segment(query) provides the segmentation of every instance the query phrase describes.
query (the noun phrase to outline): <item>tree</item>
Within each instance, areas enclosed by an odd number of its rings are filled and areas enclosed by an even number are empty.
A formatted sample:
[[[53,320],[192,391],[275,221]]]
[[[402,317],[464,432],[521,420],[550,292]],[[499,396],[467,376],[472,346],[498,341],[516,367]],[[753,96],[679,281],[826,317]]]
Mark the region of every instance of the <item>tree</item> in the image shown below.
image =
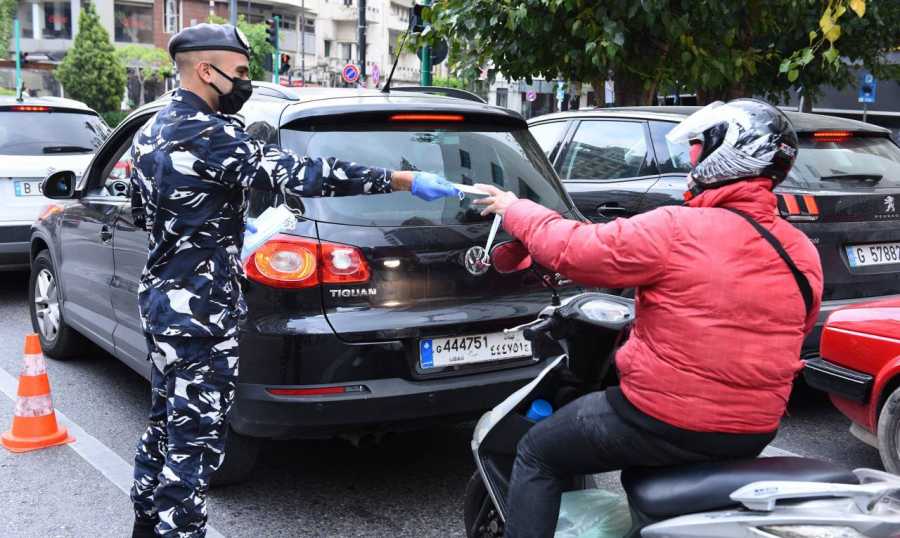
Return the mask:
[[[261,23],[257,24],[248,23],[243,15],[239,15],[238,20],[238,28],[246,35],[251,47],[250,70],[250,79],[255,80],[264,81],[272,79],[266,76],[266,65],[271,69],[272,63],[272,56],[274,49],[267,40],[266,25]],[[217,24],[223,24],[227,22],[224,18],[213,15],[209,17],[209,22]]]
[[[92,5],[88,4],[81,12],[78,32],[74,44],[57,70],[56,75],[68,96],[84,102],[90,107],[100,112],[118,110],[124,93],[127,76],[125,68],[117,57],[107,32],[100,23],[99,18]]]
[[[784,95],[795,81],[811,96],[824,84],[847,82],[850,71],[848,63],[834,60],[834,42],[840,37],[841,54],[850,62],[859,62],[876,71],[887,69],[883,54],[900,43],[900,3],[895,0],[772,0],[647,0],[628,2],[609,0],[441,0],[424,13],[435,30],[416,44],[444,37],[451,40],[451,65],[457,75],[467,79],[484,66],[492,66],[511,78],[530,80],[532,76],[592,83],[598,89],[607,78],[615,78],[617,104],[650,104],[659,90],[674,88],[696,90],[702,101],[744,95]],[[845,3],[864,16],[845,21],[843,35],[819,25],[825,5],[831,21]],[[781,71],[784,60],[793,58],[796,52],[805,64],[787,79],[794,67]],[[832,45],[823,52],[822,40]],[[809,30],[819,28],[814,37]]]
[[[8,56],[8,45],[13,35],[13,24],[18,3],[14,0],[0,0],[0,43],[4,44],[0,52],[0,57],[5,58]]]
[[[174,75],[173,62],[166,50],[136,45],[128,45],[116,49],[116,55],[119,60],[126,68],[134,73],[140,86],[138,106],[145,104],[145,90],[144,86],[147,81],[160,81]]]

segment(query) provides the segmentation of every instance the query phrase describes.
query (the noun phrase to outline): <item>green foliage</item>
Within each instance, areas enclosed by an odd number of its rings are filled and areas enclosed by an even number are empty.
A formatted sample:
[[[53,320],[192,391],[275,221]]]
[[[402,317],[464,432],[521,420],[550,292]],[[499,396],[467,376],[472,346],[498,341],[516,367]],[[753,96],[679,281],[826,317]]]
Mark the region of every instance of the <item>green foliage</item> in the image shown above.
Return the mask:
[[[271,76],[266,76],[266,71],[263,65],[271,65],[274,49],[267,40],[266,25],[262,23],[254,24],[247,22],[243,15],[239,15],[238,20],[238,28],[246,35],[251,47],[250,70],[250,77],[252,80],[267,81],[271,81]],[[224,18],[216,16],[209,16],[209,22],[217,24],[223,24],[227,22]]]
[[[68,52],[63,62],[56,71],[56,76],[63,86],[67,96],[84,102],[92,108],[100,112],[118,110],[124,93],[126,81],[126,71],[116,54],[107,32],[101,24],[93,6],[89,4],[81,13],[78,32],[73,46]]]
[[[110,128],[115,128],[129,115],[131,111],[113,110],[115,111],[111,111],[101,112],[100,115]]]
[[[793,83],[802,86],[810,97],[825,83],[840,87],[851,81],[850,63],[859,62],[883,78],[890,71],[883,54],[900,44],[900,3],[896,0],[762,0],[729,1],[715,0],[648,0],[623,2],[614,0],[439,0],[425,15],[434,28],[425,38],[419,37],[414,46],[443,37],[451,41],[450,62],[454,75],[467,80],[475,78],[483,66],[491,65],[508,77],[531,82],[532,77],[590,82],[596,87],[611,75],[616,81],[617,104],[647,104],[658,92],[678,88],[697,91],[701,101],[755,94],[773,97],[785,94]],[[834,9],[845,4],[856,14],[844,17],[837,27]],[[813,47],[819,40],[829,43],[828,50]],[[823,6],[831,10],[829,19],[823,21]],[[784,61],[795,57],[802,65]],[[840,42],[840,55],[832,44]]]
[[[13,48],[5,45],[10,44],[11,37],[14,37],[13,32],[14,27],[13,24],[16,12],[17,6],[16,0],[0,0],[0,43],[5,44],[0,49],[0,57],[5,58],[8,56],[8,49]]]
[[[4,88],[0,88],[0,96],[15,96],[17,92],[13,89]]]
[[[433,78],[432,84],[433,86],[450,88],[461,89],[468,89],[467,84],[463,81],[459,79],[452,77],[446,78]]]
[[[116,55],[121,63],[127,68],[136,70],[141,69],[143,80],[153,80],[160,81],[167,77],[174,76],[174,69],[173,62],[170,58],[168,52],[162,49],[142,46],[133,44],[120,47],[116,49]]]

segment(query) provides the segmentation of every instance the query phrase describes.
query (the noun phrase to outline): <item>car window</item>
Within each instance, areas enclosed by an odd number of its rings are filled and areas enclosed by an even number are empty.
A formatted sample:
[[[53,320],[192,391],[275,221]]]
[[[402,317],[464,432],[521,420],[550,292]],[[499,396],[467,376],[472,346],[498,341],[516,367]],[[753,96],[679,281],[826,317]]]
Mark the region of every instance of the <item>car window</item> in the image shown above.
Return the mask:
[[[538,124],[530,126],[529,130],[543,151],[548,157],[557,148],[560,143],[566,127],[567,123],[563,121],[558,121]]]
[[[570,144],[563,161],[562,179],[618,179],[643,176],[656,173],[652,160],[649,155],[644,122],[592,121],[582,121],[579,126]]]
[[[99,178],[93,182],[88,191],[90,195],[103,197],[128,198],[130,194],[130,177],[133,166],[131,152],[133,137],[127,136],[109,159],[102,163],[94,163],[100,170]]]
[[[526,129],[466,123],[431,128],[427,125],[393,125],[356,123],[281,130],[281,140],[284,147],[312,157],[331,157],[388,169],[426,171],[442,175],[451,181],[468,184],[481,183],[492,184],[560,212],[569,211],[565,197],[543,153]],[[461,224],[481,221],[485,219],[469,197],[428,202],[418,199],[405,191],[377,196],[303,199],[305,215],[317,220],[347,224],[382,226],[411,226]]]
[[[100,147],[109,134],[110,130],[98,115],[50,109],[48,111],[30,112],[17,111],[14,106],[0,111],[0,154],[9,155],[47,155],[93,153]]]
[[[688,173],[691,169],[689,151],[689,145],[685,143],[674,144],[668,141],[664,136],[678,124],[674,122],[652,121],[650,124],[651,135],[657,154],[660,173]]]
[[[887,137],[838,136],[817,138],[800,135],[800,147],[795,164],[783,185],[808,190],[838,190],[877,191],[885,189],[896,190],[900,185],[900,148]]]

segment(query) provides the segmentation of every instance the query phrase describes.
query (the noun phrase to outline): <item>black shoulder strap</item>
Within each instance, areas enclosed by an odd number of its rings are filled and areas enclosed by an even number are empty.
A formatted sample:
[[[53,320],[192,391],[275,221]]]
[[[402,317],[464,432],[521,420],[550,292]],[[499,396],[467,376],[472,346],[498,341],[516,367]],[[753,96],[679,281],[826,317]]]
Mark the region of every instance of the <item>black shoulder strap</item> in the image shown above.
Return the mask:
[[[729,211],[742,217],[754,227],[757,231],[776,251],[788,266],[801,292],[806,307],[807,317],[810,313],[813,306],[813,292],[808,280],[804,274],[799,270],[782,245],[768,230],[747,214],[741,211],[730,208],[724,208]]]

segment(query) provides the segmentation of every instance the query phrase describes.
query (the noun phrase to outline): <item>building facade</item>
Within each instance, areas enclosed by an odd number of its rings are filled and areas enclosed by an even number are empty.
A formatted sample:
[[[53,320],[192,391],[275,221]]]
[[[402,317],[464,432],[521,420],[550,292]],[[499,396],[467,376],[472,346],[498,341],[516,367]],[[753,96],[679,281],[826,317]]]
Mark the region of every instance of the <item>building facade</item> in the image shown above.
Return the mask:
[[[220,0],[21,0],[16,14],[20,22],[22,51],[36,57],[58,62],[72,45],[78,28],[78,18],[83,7],[92,3],[116,47],[134,44],[165,49],[171,36],[186,27],[207,21],[211,14],[228,19],[229,2]],[[340,73],[348,62],[359,66],[358,33],[358,0],[238,0],[238,12],[252,23],[261,23],[275,15],[280,15],[280,48],[290,59],[290,69],[282,82],[303,80],[306,85],[327,86],[344,86]],[[389,72],[401,38],[409,23],[409,12],[415,0],[368,0],[366,8],[367,43],[365,84],[370,87],[383,83]],[[395,84],[418,84],[421,74],[419,61],[415,54],[403,53],[400,58],[394,78]],[[44,93],[57,93],[51,88],[46,88]]]

